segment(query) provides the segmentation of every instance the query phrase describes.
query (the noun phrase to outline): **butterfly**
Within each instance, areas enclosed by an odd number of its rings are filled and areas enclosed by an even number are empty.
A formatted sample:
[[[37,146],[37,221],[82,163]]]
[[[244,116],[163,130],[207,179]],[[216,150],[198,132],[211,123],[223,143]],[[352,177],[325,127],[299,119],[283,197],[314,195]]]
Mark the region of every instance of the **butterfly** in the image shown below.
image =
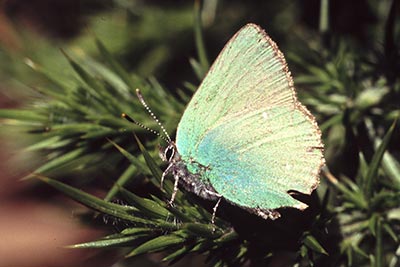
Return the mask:
[[[162,183],[168,174],[172,174],[174,178],[174,189],[169,203],[173,202],[179,186],[205,199],[216,201],[213,218],[221,199],[225,200],[265,219],[277,219],[280,215],[276,209],[288,207],[304,210],[308,205],[292,197],[292,192],[310,194],[319,185],[319,171],[324,164],[323,147],[321,132],[313,115],[298,101],[292,78],[284,57],[276,44],[265,32],[262,28],[254,24],[246,24],[227,43],[215,61],[198,89],[187,106],[177,128],[176,141],[172,141],[164,129],[169,144],[161,154],[161,158],[169,163],[162,176]],[[142,103],[147,107],[140,95]]]

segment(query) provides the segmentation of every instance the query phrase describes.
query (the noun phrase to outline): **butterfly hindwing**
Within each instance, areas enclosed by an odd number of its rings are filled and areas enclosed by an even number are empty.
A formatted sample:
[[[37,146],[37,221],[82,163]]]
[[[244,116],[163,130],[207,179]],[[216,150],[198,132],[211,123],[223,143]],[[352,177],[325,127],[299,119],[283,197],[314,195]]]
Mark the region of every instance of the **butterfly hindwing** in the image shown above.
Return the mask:
[[[299,110],[290,110],[286,107],[272,109],[269,114],[275,118],[272,122],[265,119],[262,112],[246,119],[236,122],[231,121],[220,125],[209,132],[200,144],[195,158],[200,162],[209,166],[209,170],[205,175],[215,189],[227,199],[239,205],[254,208],[273,209],[286,206],[299,207],[306,207],[286,193],[290,190],[294,190],[304,193],[310,193],[318,185],[318,165],[321,159],[321,153],[319,148],[313,148],[318,141],[313,134],[314,129]],[[247,137],[241,137],[244,131],[233,131],[233,129],[247,129],[251,127],[250,122],[259,124],[259,129],[247,133]],[[290,119],[292,123],[285,123]]]

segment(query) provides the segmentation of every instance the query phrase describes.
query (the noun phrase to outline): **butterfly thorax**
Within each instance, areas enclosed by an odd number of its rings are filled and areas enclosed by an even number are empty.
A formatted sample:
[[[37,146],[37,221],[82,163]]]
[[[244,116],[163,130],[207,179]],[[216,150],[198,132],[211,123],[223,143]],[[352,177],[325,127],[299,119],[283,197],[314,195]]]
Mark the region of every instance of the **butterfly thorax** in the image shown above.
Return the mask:
[[[190,159],[186,160],[182,158],[176,148],[175,143],[171,142],[167,148],[165,149],[164,153],[161,157],[169,162],[169,166],[167,167],[165,175],[171,172],[175,179],[178,180],[180,185],[188,191],[191,192],[204,199],[211,200],[216,200],[220,198],[220,196],[215,190],[206,178],[206,174],[208,167],[202,165]]]
[[[179,181],[181,185],[188,191],[193,193],[205,199],[212,200],[216,200],[220,197],[212,186],[208,181],[204,179],[204,176],[202,176],[202,172],[196,173],[189,172],[187,163],[183,161],[180,161],[175,164],[177,173],[179,176]],[[188,164],[193,164],[192,162]]]

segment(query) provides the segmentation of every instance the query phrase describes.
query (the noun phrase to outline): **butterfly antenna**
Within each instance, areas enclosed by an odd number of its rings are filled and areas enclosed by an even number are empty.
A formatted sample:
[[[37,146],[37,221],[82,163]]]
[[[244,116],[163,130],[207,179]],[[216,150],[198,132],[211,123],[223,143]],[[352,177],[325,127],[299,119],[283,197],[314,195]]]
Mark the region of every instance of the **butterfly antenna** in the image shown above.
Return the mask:
[[[144,99],[143,96],[138,88],[136,89],[136,93],[141,103],[146,109],[147,111],[153,119],[159,126],[164,134],[166,138],[168,143],[171,143],[172,141],[168,133],[164,127],[159,120],[152,111],[147,104]],[[161,136],[159,133],[158,135],[161,137]],[[163,139],[165,140],[164,136]]]
[[[121,116],[128,121],[156,135],[157,136],[158,136],[168,143],[171,141],[163,136],[158,132],[150,128],[135,120],[125,113],[122,113]]]

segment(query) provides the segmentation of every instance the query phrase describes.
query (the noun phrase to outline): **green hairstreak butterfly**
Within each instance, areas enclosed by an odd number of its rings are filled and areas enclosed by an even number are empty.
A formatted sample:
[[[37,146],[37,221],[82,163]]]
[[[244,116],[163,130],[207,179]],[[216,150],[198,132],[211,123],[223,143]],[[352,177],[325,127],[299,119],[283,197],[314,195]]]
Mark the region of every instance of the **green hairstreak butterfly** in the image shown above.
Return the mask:
[[[218,201],[213,213],[222,198],[233,204],[241,207],[264,218],[274,219],[280,216],[276,209],[286,207],[291,207],[303,210],[307,205],[293,198],[289,192],[311,193],[319,184],[319,173],[324,161],[321,133],[314,117],[297,99],[293,81],[284,57],[273,40],[257,25],[247,24],[236,33],[227,43],[215,61],[188,105],[179,123],[177,130],[176,142],[171,141],[168,135],[169,144],[161,156],[169,164],[163,175],[162,179],[171,172],[175,180],[174,192],[171,198],[172,203],[179,185],[205,199]]]

